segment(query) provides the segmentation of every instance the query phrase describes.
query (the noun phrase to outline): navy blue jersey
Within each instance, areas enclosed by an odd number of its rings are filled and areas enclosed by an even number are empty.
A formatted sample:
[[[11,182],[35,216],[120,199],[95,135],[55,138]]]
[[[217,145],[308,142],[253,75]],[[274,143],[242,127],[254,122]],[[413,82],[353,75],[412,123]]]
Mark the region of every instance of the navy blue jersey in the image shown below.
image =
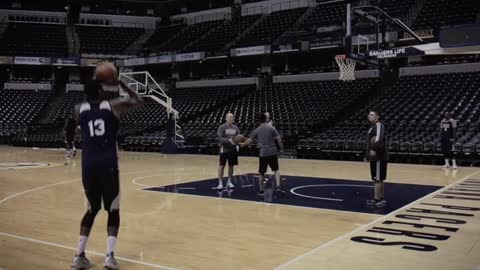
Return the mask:
[[[119,126],[119,119],[113,114],[109,101],[103,101],[100,103],[91,103],[85,102],[80,105],[79,117],[79,121],[81,129],[83,150],[82,155],[82,165],[83,169],[90,168],[99,169],[118,168],[117,145],[117,134]]]

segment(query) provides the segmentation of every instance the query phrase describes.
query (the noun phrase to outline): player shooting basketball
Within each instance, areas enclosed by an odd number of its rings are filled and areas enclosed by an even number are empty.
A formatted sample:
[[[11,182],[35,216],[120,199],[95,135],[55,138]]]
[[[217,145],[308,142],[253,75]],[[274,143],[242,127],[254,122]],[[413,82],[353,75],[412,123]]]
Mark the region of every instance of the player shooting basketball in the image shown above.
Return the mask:
[[[101,71],[111,76],[96,76],[102,78],[106,77],[106,82],[111,85],[120,85],[127,93],[129,97],[125,98],[118,98],[108,101],[103,99],[103,90],[101,82],[97,80],[89,81],[85,86],[86,101],[75,106],[75,117],[81,128],[81,134],[83,147],[82,158],[82,180],[88,203],[88,209],[81,220],[80,237],[77,252],[70,267],[76,269],[87,269],[93,266],[85,255],[86,244],[96,216],[100,209],[103,201],[104,209],[108,212],[107,231],[107,252],[104,265],[110,269],[118,269],[119,267],[114,255],[120,221],[120,195],[117,146],[117,134],[119,127],[119,118],[121,113],[142,104],[141,97],[122,82],[118,81],[115,67],[110,64],[100,64],[97,68],[96,73]]]

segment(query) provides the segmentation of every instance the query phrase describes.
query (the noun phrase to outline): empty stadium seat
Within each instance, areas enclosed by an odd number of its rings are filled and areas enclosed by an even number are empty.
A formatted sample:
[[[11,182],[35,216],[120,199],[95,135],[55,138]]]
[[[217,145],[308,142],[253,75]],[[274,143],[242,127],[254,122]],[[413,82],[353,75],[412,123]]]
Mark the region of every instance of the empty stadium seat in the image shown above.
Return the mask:
[[[67,57],[67,49],[66,26],[61,24],[23,23],[17,22],[19,23],[9,23],[0,41],[0,55],[33,56],[42,56],[63,57]]]
[[[237,47],[245,47],[259,45],[269,45],[278,37],[295,23],[295,22],[308,8],[299,8],[293,9],[285,10],[274,12],[261,19],[261,21],[257,24],[244,35],[234,46]]]
[[[124,53],[125,49],[139,37],[144,31],[144,29],[136,28],[101,26],[93,26],[77,25],[76,28],[80,41],[80,53],[100,54],[111,55],[119,55]]]

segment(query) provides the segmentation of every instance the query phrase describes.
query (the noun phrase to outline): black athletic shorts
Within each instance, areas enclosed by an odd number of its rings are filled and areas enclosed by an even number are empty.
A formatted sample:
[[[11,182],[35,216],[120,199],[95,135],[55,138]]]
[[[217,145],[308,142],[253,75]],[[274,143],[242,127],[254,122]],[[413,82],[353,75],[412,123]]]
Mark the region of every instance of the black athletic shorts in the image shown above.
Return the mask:
[[[379,161],[371,161],[370,164],[371,176],[373,181],[382,181],[386,180],[387,172],[387,161],[383,161],[377,160]]]
[[[261,174],[265,174],[269,165],[272,171],[277,171],[279,170],[278,157],[277,155],[272,155],[274,156],[259,157],[259,173]]]
[[[89,211],[96,211],[100,210],[102,201],[105,210],[108,211],[118,210],[120,205],[120,196],[119,175],[118,168],[97,169],[84,169],[82,175],[82,180],[85,191],[85,194],[88,200],[89,206]]]
[[[441,150],[443,154],[447,155],[451,153],[453,149],[453,143],[447,138],[442,138],[441,143]]]
[[[238,165],[238,152],[236,151],[230,151],[228,152],[220,153],[220,157],[219,164],[221,166],[225,166],[228,160],[228,165],[230,166],[234,166]]]

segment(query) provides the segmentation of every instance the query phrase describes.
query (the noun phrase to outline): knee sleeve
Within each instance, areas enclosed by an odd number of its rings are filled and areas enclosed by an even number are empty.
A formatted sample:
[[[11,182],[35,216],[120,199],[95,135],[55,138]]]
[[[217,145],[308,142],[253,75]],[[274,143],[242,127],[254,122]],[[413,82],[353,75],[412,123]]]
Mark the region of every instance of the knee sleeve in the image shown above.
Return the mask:
[[[110,211],[108,212],[107,231],[109,236],[117,236],[119,228],[120,223],[120,219],[119,210],[113,210],[115,211]]]
[[[96,216],[98,212],[98,210],[94,211],[87,211],[82,219],[81,224],[81,230],[80,234],[86,236],[88,236],[92,227]]]

